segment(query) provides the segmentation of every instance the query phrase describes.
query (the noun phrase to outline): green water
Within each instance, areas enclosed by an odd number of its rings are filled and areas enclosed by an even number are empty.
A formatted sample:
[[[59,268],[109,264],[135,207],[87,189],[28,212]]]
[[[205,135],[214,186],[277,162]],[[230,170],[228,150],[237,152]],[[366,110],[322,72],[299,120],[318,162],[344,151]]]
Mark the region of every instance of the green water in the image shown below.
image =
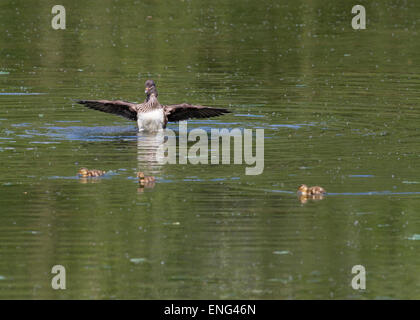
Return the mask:
[[[413,1],[361,1],[367,11],[367,30],[351,29],[353,1],[88,1],[61,1],[66,9],[67,30],[52,30],[50,1],[2,1],[0,7],[0,299],[381,299],[420,298],[420,222],[419,123],[420,56],[419,27],[420,3]],[[186,102],[228,108],[233,112],[223,117],[188,121],[189,128],[264,129],[264,173],[256,176],[245,175],[246,165],[162,165],[155,162],[156,138],[136,133],[136,123],[78,106],[71,99],[120,99],[142,102],[145,79],[156,80],[161,104]],[[323,200],[300,202],[295,192],[301,183],[324,186],[328,193]],[[51,289],[51,267],[60,264],[66,267],[66,290]],[[351,286],[353,265],[366,267],[366,291],[356,291]],[[102,178],[85,180],[76,177],[80,167],[113,171]],[[139,170],[156,177],[156,185],[141,189],[135,177]],[[176,123],[168,127],[178,131]]]

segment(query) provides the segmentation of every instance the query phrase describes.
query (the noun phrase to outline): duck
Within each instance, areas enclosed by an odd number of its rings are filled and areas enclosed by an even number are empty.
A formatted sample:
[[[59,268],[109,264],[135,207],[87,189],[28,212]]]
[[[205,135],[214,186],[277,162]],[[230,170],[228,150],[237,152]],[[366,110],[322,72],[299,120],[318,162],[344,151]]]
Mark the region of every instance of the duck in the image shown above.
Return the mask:
[[[139,180],[139,184],[142,185],[147,185],[154,184],[156,180],[155,177],[151,176],[145,176],[143,172],[139,172],[138,171],[137,176]]]
[[[93,169],[90,170],[86,168],[81,168],[78,172],[79,175],[84,178],[91,177],[98,177],[103,175],[107,172],[101,170]]]
[[[224,108],[217,108],[198,105],[194,105],[186,103],[170,105],[162,105],[158,100],[158,92],[156,87],[156,83],[152,80],[145,81],[145,90],[146,98],[144,102],[139,104],[120,100],[76,100],[77,103],[83,105],[88,108],[96,110],[121,116],[127,119],[132,120],[137,122],[139,132],[145,131],[148,132],[156,132],[166,128],[168,122],[176,122],[193,118],[207,118],[230,113],[230,111]]]
[[[303,184],[299,186],[298,190],[298,194],[301,196],[311,196],[322,195],[326,193],[325,189],[319,186],[315,186],[309,187],[305,184]]]

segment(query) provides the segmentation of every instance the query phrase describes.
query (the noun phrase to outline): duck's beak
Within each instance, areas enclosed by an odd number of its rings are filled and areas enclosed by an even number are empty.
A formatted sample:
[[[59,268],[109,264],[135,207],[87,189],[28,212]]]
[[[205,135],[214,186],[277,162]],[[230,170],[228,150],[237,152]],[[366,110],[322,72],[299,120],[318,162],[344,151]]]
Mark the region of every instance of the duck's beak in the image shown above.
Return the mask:
[[[146,95],[149,91],[151,89],[146,87],[145,90]]]

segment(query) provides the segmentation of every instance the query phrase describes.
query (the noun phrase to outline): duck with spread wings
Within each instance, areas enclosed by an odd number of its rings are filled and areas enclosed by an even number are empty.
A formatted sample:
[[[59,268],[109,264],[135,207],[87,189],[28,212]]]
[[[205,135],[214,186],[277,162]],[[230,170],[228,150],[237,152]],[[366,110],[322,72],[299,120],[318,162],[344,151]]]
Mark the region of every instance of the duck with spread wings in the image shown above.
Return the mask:
[[[195,118],[205,118],[223,115],[231,112],[223,108],[216,108],[197,105],[192,105],[187,103],[171,105],[161,105],[157,99],[158,94],[154,80],[147,80],[145,86],[146,100],[140,104],[117,100],[79,100],[76,102],[89,108],[108,113],[110,113],[124,117],[130,120],[137,121],[139,131],[155,132],[165,128],[168,122],[175,122]]]

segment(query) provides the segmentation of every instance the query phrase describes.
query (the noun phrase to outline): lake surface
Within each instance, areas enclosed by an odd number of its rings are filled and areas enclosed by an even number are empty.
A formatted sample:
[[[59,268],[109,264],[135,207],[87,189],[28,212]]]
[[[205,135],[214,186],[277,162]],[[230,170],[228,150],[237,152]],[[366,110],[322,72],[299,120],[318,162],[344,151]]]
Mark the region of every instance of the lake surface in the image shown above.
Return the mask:
[[[419,126],[420,54],[419,30],[420,2],[411,1],[366,1],[367,30],[352,30],[352,4],[347,1],[169,1],[95,1],[66,3],[66,30],[52,30],[51,2],[8,1],[0,4],[0,299],[420,299],[420,133]],[[75,103],[72,99],[116,99],[143,101],[145,79],[155,79],[161,104],[189,103],[229,108],[233,113],[217,118],[188,121],[188,129],[264,129],[264,171],[260,176],[245,175],[246,164],[159,164],[155,158],[158,138],[137,133],[135,123],[116,116],[87,109]],[[322,200],[300,201],[295,192],[301,183],[324,186],[328,193]],[[66,290],[51,289],[52,266],[63,265],[66,269]],[[354,290],[351,285],[355,264],[366,268],[366,290]],[[110,171],[98,179],[81,179],[76,174],[81,167]],[[156,178],[155,185],[140,187],[135,175],[139,170]],[[168,127],[178,133],[177,123]]]

